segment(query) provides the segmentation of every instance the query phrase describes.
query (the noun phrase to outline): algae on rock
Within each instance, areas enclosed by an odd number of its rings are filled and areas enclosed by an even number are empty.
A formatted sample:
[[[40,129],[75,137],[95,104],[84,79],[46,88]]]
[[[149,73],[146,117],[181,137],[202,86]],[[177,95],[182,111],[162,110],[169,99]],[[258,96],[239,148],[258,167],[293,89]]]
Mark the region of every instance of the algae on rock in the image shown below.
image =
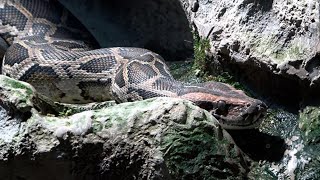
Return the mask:
[[[194,32],[194,36],[193,34],[194,40],[194,60],[193,69],[196,71],[200,71],[198,72],[202,75],[206,74],[209,70],[210,63],[209,65],[209,63],[210,61],[208,57],[207,53],[210,49],[210,42],[208,39],[204,39],[200,37],[197,33],[198,32]]]
[[[195,179],[214,179],[221,178],[240,179],[245,177],[248,171],[246,156],[241,152],[227,132],[220,127],[217,120],[209,113],[188,101],[174,98],[156,98],[140,101],[120,104],[109,107],[104,107],[100,109],[85,111],[68,116],[48,116],[38,113],[39,107],[35,108],[33,103],[37,103],[36,91],[28,85],[4,76],[0,76],[0,87],[3,95],[18,89],[31,89],[32,93],[20,90],[15,99],[5,96],[0,96],[1,109],[0,118],[0,170],[1,178],[7,179],[13,176],[26,179],[67,179],[122,179],[126,178],[153,179],[187,179],[191,176]],[[23,113],[29,114],[23,118],[15,113],[15,107],[24,102],[30,102]],[[5,82],[21,83],[16,87],[9,86]],[[14,112],[5,113],[9,109]],[[24,96],[25,92],[31,96]]]
[[[302,131],[304,136],[303,136],[305,141],[309,144],[316,144],[320,142],[320,108],[318,107],[306,106],[300,113],[299,127]]]

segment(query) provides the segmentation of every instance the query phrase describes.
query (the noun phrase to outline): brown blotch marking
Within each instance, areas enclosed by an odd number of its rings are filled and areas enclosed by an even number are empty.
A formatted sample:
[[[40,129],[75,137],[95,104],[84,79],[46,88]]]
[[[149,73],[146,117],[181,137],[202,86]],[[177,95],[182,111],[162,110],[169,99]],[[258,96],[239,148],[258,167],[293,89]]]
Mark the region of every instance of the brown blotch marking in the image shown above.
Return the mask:
[[[133,84],[136,83],[136,84],[144,82],[149,79],[153,77],[157,76],[157,74],[150,65],[146,64],[143,64],[139,62],[135,61],[131,63],[130,63],[127,68],[128,70],[128,79],[129,83]]]

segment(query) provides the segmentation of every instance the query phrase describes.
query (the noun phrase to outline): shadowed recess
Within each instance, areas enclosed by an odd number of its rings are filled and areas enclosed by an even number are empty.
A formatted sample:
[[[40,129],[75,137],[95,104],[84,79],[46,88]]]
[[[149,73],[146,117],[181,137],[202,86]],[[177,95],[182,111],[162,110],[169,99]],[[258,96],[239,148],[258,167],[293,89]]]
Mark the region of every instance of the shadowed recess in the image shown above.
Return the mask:
[[[118,46],[122,47],[126,46],[147,48],[163,56],[167,61],[178,60],[184,60],[184,58],[189,57],[193,52],[193,40],[191,30],[187,18],[179,1],[157,0],[142,1],[138,0],[98,0],[94,1],[86,0],[59,0],[67,8],[82,22],[95,37],[102,47],[114,47]]]

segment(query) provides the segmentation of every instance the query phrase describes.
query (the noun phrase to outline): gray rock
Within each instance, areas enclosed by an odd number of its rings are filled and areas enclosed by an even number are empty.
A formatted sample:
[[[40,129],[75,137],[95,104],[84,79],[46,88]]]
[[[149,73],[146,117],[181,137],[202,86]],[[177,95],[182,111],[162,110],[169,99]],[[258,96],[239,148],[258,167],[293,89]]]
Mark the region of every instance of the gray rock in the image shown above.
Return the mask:
[[[186,13],[194,27],[202,38],[209,38],[212,52],[221,62],[239,72],[238,74],[269,95],[271,91],[277,93],[278,97],[283,99],[301,96],[301,94],[308,95],[306,89],[315,88],[315,94],[318,94],[320,81],[319,66],[319,29],[320,25],[319,2],[310,0],[304,1],[295,0],[291,1],[282,0],[276,1],[270,0],[266,1],[258,0],[241,0],[231,1],[225,0],[219,1],[199,0],[199,7],[196,13],[192,11],[193,3],[187,0],[180,0],[186,9]],[[291,89],[287,90],[288,86],[298,86],[295,90]],[[282,93],[285,89],[286,93]]]
[[[126,103],[100,109],[85,111],[71,115],[56,116],[42,113],[49,109],[44,106],[49,106],[51,102],[45,103],[33,88],[28,84],[0,75],[0,167],[0,179],[24,179],[28,180],[47,179],[152,179],[217,179],[221,178],[240,179],[244,178],[248,171],[246,156],[239,150],[228,133],[220,128],[216,120],[211,114],[188,101],[171,98],[156,98],[138,102]]]

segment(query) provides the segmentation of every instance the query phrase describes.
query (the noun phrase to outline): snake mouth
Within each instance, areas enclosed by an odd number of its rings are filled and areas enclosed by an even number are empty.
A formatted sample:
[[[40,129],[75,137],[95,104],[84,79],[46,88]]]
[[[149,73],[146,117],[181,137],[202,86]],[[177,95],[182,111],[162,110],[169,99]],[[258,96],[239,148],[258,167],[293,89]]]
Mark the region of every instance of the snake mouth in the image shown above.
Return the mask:
[[[249,107],[244,111],[238,115],[232,115],[232,113],[222,114],[216,113],[218,112],[214,110],[210,111],[213,116],[218,120],[221,126],[225,129],[239,129],[237,130],[244,129],[251,129],[256,127],[260,125],[265,115],[266,109],[267,108],[265,104],[260,101],[259,100],[259,104],[255,103]]]
[[[252,129],[259,126],[261,123],[265,114],[266,113],[260,113],[253,115],[248,115],[241,117],[236,117],[232,118],[212,113],[212,114],[219,122],[222,128],[227,129],[235,129],[233,130],[239,129],[237,130],[246,129]]]

